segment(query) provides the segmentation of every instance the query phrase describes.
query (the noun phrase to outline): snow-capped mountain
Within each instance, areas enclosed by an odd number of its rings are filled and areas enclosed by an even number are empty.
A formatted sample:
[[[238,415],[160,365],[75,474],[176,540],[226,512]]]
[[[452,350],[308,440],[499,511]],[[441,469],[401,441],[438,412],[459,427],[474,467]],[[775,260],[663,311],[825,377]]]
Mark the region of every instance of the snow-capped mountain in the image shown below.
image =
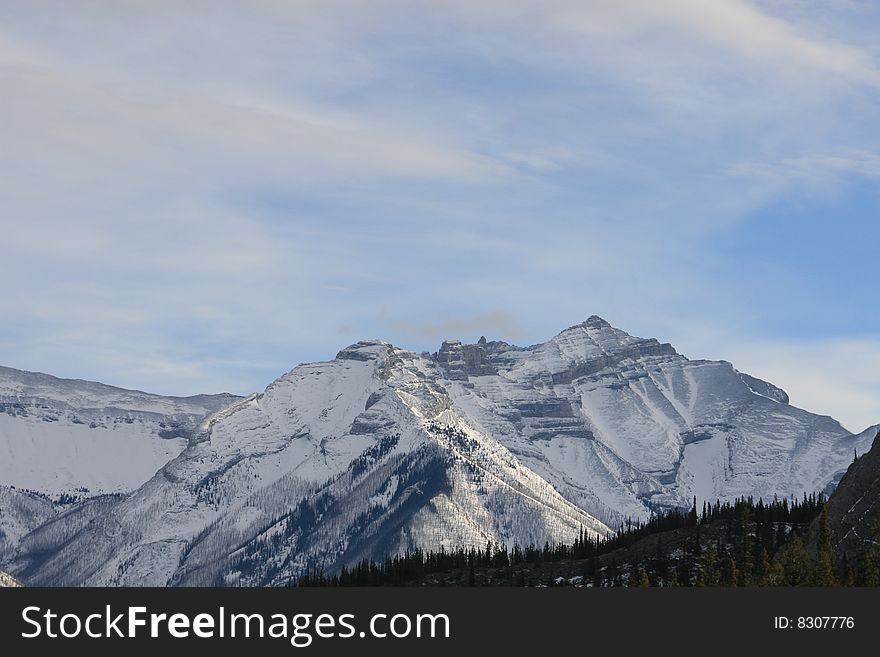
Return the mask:
[[[485,546],[488,541],[522,545],[571,540],[581,531],[605,536],[625,518],[644,518],[656,509],[691,506],[693,496],[703,499],[800,494],[833,486],[854,456],[871,447],[866,434],[853,436],[832,419],[791,407],[783,390],[737,371],[727,362],[689,361],[667,344],[628,335],[595,316],[542,344],[524,348],[483,339],[476,344],[445,342],[436,354],[416,354],[380,341],[361,342],[341,351],[333,361],[298,366],[257,395],[239,400],[206,418],[192,433],[186,448],[128,496],[96,496],[48,519],[20,540],[15,554],[1,564],[31,584],[185,585],[210,584],[281,585],[311,566],[332,570],[357,560],[420,547]]]
[[[302,365],[269,386],[263,394],[250,397],[206,419],[191,445],[134,494],[92,519],[68,541],[64,526],[51,531],[64,537],[63,547],[46,561],[20,560],[16,567],[27,572],[29,582],[104,584],[283,584],[305,568],[320,565],[330,568],[362,558],[418,547],[485,545],[487,541],[526,544],[573,539],[583,528],[592,534],[608,535],[610,529],[567,500],[493,438],[474,429],[456,409],[442,385],[442,370],[431,360],[378,341],[362,342],[340,352],[332,362]],[[52,538],[40,537],[40,554]],[[32,551],[26,540],[23,552]]]
[[[183,451],[193,431],[206,416],[232,403],[237,397],[225,394],[184,398],[164,397],[85,381],[60,379],[47,375],[0,367],[0,484],[43,493],[51,497],[67,496],[80,498],[112,492],[128,492],[140,486],[162,466]]]
[[[635,338],[595,316],[567,329],[546,343],[527,348],[481,340],[476,346],[445,342],[437,357],[450,382],[447,386],[455,404],[476,426],[490,433],[570,500],[605,522],[617,526],[622,516],[643,517],[653,509],[688,505],[694,496],[701,500],[729,499],[744,495],[773,497],[824,489],[837,481],[851,461],[854,449],[861,454],[871,447],[866,435],[853,436],[832,418],[815,415],[790,405],[785,391],[739,371],[725,361],[689,360],[658,340]]]
[[[192,433],[206,416],[238,399],[231,395],[204,395],[186,398],[164,397],[85,381],[60,379],[47,375],[0,367],[0,555],[23,536],[56,514],[80,501],[102,495],[127,493],[139,487],[185,448]]]

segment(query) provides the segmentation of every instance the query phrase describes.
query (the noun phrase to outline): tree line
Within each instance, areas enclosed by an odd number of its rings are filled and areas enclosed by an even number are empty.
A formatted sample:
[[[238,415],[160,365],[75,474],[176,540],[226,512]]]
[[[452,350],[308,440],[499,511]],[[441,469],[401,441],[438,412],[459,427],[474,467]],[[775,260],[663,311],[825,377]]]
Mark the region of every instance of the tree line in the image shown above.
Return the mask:
[[[510,548],[490,542],[483,549],[469,548],[426,550],[417,549],[377,561],[368,558],[328,576],[319,566],[303,574],[294,584],[302,586],[372,586],[444,583],[443,575],[455,573],[460,577],[450,583],[461,585],[485,583],[490,572],[492,585],[572,584],[598,586],[791,586],[880,585],[880,551],[872,550],[857,564],[835,556],[823,494],[788,499],[756,500],[748,496],[731,502],[704,503],[699,510],[695,498],[690,511],[676,509],[653,515],[645,521],[626,521],[613,536],[603,540],[582,530],[572,543]],[[805,537],[809,524],[819,517],[815,550],[808,552]]]

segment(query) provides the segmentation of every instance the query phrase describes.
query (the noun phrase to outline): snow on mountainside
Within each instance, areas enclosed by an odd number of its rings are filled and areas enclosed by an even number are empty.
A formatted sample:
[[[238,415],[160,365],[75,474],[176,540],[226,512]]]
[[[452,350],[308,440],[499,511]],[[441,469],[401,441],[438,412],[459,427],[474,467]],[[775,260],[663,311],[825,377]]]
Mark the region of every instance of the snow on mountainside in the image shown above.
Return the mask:
[[[373,340],[344,349],[333,362],[302,365],[269,386],[263,394],[246,399],[208,419],[191,445],[132,496],[108,510],[43,563],[28,563],[36,582],[102,584],[284,584],[304,567],[321,564],[331,567],[357,559],[420,546],[480,545],[490,541],[526,544],[573,539],[581,529],[607,536],[609,529],[569,502],[495,440],[473,429],[453,408],[434,362]],[[112,533],[93,530],[106,525],[109,517],[120,528]]]
[[[450,395],[476,425],[495,437],[575,504],[615,527],[623,516],[642,517],[655,509],[689,505],[691,499],[729,499],[742,495],[773,497],[823,489],[842,475],[856,450],[861,454],[871,447],[868,439],[850,434],[834,419],[809,413],[788,404],[788,396],[777,387],[737,371],[724,361],[691,361],[677,353],[670,345],[631,336],[595,316],[540,345],[524,348],[482,340],[476,345],[446,342],[437,357],[451,380]]]
[[[30,492],[7,487],[0,486],[0,562],[2,562],[7,553],[15,548],[20,539],[36,528],[47,522],[56,512],[56,505],[44,496]]]
[[[7,573],[0,571],[0,588],[5,587],[21,587],[22,585],[19,581]]]
[[[880,519],[880,425],[874,425],[863,432],[873,443],[873,448],[852,463],[829,499],[826,506],[833,544],[836,552],[845,556],[850,564],[860,564],[868,551],[876,549]],[[814,551],[817,543],[820,523],[818,519],[813,524],[807,540],[808,550]]]
[[[0,555],[0,565],[33,584],[185,585],[212,584],[279,585],[314,565],[332,571],[355,560],[421,547],[485,546],[487,541],[522,545],[573,539],[583,527],[591,534],[606,535],[626,517],[646,518],[653,510],[690,506],[693,496],[703,499],[800,494],[832,487],[853,458],[871,447],[867,434],[853,436],[832,419],[794,408],[781,389],[735,370],[728,362],[690,361],[667,344],[628,335],[596,316],[542,344],[524,348],[482,338],[476,345],[448,340],[435,355],[415,354],[380,341],[363,341],[341,351],[333,361],[299,366],[270,385],[264,393],[234,402],[202,421],[181,453],[130,495],[96,497],[49,519],[17,541],[15,554]],[[35,518],[43,511],[29,499],[16,502]]]
[[[164,397],[85,381],[61,379],[47,375],[0,367],[0,562],[14,549],[22,538],[57,514],[95,496],[132,492],[153,476],[158,469],[181,452],[204,417],[238,399],[231,395],[203,395],[186,398]]]
[[[165,397],[83,381],[60,379],[47,375],[0,367],[0,485],[30,490],[56,498],[62,495],[79,498],[111,492],[126,492],[138,487],[185,448],[189,435],[205,416],[236,400],[232,395],[204,395],[186,398]]]

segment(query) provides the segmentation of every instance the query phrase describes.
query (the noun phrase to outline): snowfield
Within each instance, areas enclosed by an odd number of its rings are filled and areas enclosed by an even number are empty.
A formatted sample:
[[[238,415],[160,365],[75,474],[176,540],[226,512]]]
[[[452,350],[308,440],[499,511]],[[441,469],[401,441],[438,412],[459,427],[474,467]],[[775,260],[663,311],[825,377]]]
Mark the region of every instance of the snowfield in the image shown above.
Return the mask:
[[[84,381],[59,379],[52,376],[0,367],[0,485],[36,491],[54,498],[65,495],[81,498],[113,492],[128,492],[142,485],[161,467],[183,451],[192,432],[205,416],[228,405],[236,398],[230,395],[205,395],[188,398],[163,397]]]
[[[0,564],[31,585],[284,585],[308,568],[336,569],[364,558],[419,548],[528,544],[571,540],[581,532],[606,537],[627,518],[644,518],[659,509],[688,508],[694,500],[798,495],[832,487],[857,453],[868,451],[873,433],[850,434],[835,421],[791,406],[783,390],[737,371],[727,362],[690,361],[667,344],[628,335],[595,316],[542,344],[524,348],[484,339],[473,345],[448,340],[435,355],[416,354],[373,339],[344,348],[333,361],[301,365],[247,399],[204,397],[177,400],[103,388],[86,390],[50,377],[26,390],[19,381],[0,385],[7,413],[0,415],[0,487],[16,510],[0,513]],[[76,499],[52,499],[71,490]]]

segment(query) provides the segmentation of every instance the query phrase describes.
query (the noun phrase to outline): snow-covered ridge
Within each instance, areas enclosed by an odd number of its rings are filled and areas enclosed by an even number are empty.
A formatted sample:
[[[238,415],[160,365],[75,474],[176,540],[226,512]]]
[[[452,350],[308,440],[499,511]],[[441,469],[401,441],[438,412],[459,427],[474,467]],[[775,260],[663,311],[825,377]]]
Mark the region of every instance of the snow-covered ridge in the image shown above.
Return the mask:
[[[564,331],[546,343],[527,348],[482,340],[475,345],[445,342],[435,358],[451,380],[449,392],[471,421],[501,441],[575,503],[613,526],[624,517],[643,517],[653,509],[686,506],[694,495],[701,499],[798,494],[827,487],[846,469],[854,450],[862,454],[869,446],[863,436],[853,436],[831,418],[814,415],[788,404],[788,396],[776,386],[735,370],[731,364],[723,361],[691,361],[657,340],[632,337],[595,316]]]
[[[44,507],[29,497],[16,496],[18,545],[0,563],[34,584],[278,585],[319,564],[330,570],[357,560],[420,547],[485,546],[487,541],[524,545],[573,539],[580,531],[606,536],[625,518],[643,518],[658,509],[689,507],[693,499],[797,495],[832,487],[853,457],[871,447],[867,434],[852,435],[831,418],[814,415],[790,405],[784,391],[719,361],[691,361],[659,340],[634,337],[594,316],[541,344],[525,347],[481,338],[475,345],[448,339],[435,354],[417,354],[374,339],[342,349],[332,361],[299,365],[259,393],[192,416],[189,436],[178,455],[157,466],[155,475],[128,495],[96,497],[46,520]],[[42,524],[24,535],[24,516]]]
[[[54,514],[80,501],[101,495],[127,493],[139,487],[185,448],[203,417],[238,399],[231,395],[201,395],[185,398],[160,396],[86,381],[61,379],[48,375],[0,367],[0,502],[0,553]]]
[[[0,366],[0,399],[4,409],[14,405],[17,399],[26,404],[36,401],[50,403],[54,402],[82,412],[115,410],[166,416],[201,416],[227,405],[238,398],[234,395],[226,394],[183,397],[165,396],[111,386],[100,383],[75,379],[64,379],[41,373],[29,372]]]

